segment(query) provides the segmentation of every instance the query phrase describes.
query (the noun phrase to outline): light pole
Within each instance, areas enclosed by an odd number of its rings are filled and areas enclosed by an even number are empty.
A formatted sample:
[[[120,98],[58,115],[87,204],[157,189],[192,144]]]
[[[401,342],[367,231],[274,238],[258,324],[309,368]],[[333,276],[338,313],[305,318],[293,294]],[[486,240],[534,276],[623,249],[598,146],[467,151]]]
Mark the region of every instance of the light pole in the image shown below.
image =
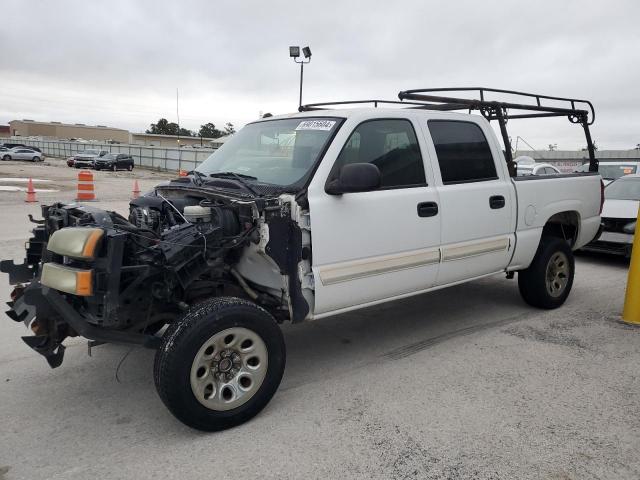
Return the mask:
[[[300,64],[300,76],[299,99],[299,107],[301,107],[302,103],[303,74],[304,64],[311,62],[311,51],[308,46],[303,48],[302,51],[304,59],[297,60],[300,56],[300,46],[290,46],[289,51],[290,57],[294,59],[294,62]]]

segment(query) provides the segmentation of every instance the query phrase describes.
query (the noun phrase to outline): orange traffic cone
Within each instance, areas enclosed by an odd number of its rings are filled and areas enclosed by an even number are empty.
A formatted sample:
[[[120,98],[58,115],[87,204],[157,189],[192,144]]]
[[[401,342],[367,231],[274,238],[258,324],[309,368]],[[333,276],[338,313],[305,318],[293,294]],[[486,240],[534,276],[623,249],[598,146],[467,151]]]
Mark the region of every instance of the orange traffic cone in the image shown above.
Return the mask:
[[[135,179],[132,194],[132,199],[135,199],[139,197],[140,191],[138,183],[137,179],[136,181]]]
[[[34,189],[33,182],[31,177],[29,177],[28,184],[27,195],[25,201],[26,202],[32,203],[37,202],[36,195],[36,193]]]
[[[88,170],[82,170],[78,173],[78,177],[77,192],[76,201],[92,201],[96,200],[96,197],[94,187],[94,180],[93,173]]]
[[[186,170],[180,169],[179,172],[179,176],[182,177],[188,176],[188,172]]]

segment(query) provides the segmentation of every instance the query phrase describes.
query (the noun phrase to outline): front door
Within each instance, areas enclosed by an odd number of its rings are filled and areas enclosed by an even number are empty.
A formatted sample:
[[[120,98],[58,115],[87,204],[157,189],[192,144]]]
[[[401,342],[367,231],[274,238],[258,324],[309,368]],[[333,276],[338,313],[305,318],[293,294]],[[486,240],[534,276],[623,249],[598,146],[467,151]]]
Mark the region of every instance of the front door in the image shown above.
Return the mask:
[[[436,282],[439,260],[440,224],[438,193],[432,184],[432,174],[423,161],[424,139],[417,137],[413,122],[407,119],[383,118],[359,123],[352,118],[346,122],[309,186],[309,195],[312,247],[312,261],[315,285],[315,316],[341,311],[430,288]],[[340,168],[347,163],[374,163],[381,170],[382,186],[376,191],[330,195],[325,192],[325,184],[339,175]],[[338,157],[335,162],[327,161],[331,154]]]

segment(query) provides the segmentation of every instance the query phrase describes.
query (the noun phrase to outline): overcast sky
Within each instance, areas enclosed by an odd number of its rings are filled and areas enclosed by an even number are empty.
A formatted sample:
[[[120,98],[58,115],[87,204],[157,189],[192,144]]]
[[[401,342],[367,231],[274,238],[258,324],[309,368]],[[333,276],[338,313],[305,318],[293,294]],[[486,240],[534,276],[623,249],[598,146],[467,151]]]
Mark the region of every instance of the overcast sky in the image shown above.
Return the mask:
[[[176,122],[176,88],[180,89],[180,125],[193,130],[210,120],[220,127],[229,120],[238,127],[258,117],[259,112],[286,113],[297,109],[299,69],[288,56],[288,45],[310,46],[314,55],[305,70],[304,102],[376,97],[395,99],[399,89],[450,86],[485,86],[591,99],[598,114],[592,133],[600,148],[632,148],[640,142],[640,1],[393,1],[244,1],[226,2],[200,1],[18,1],[2,1],[0,123],[26,118],[37,120],[109,125],[141,132],[161,116]],[[585,145],[580,129],[564,119],[510,122],[509,129],[514,141],[518,135],[540,150],[555,142],[560,149],[574,149]]]

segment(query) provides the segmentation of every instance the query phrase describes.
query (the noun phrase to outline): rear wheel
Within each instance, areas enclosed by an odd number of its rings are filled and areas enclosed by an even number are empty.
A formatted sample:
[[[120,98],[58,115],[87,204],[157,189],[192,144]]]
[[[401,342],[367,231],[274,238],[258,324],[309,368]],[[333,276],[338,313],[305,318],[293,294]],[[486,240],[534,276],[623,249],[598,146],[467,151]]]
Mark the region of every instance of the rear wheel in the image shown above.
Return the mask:
[[[281,330],[271,315],[255,304],[238,298],[221,297],[198,304],[182,318],[171,324],[164,334],[162,344],[156,355],[154,367],[154,378],[157,390],[163,402],[178,419],[190,427],[207,431],[221,430],[238,425],[250,419],[263,409],[275,393],[281,381],[285,364],[285,346]]]
[[[117,167],[115,163],[112,165],[112,171],[115,172],[117,171]]]
[[[131,171],[133,170],[133,166],[134,165],[130,164],[127,169],[129,170],[127,171]]]
[[[543,237],[530,267],[518,273],[518,284],[521,295],[528,304],[540,308],[551,309],[559,307],[564,303],[572,288],[575,268],[573,253],[566,241],[555,237]]]

